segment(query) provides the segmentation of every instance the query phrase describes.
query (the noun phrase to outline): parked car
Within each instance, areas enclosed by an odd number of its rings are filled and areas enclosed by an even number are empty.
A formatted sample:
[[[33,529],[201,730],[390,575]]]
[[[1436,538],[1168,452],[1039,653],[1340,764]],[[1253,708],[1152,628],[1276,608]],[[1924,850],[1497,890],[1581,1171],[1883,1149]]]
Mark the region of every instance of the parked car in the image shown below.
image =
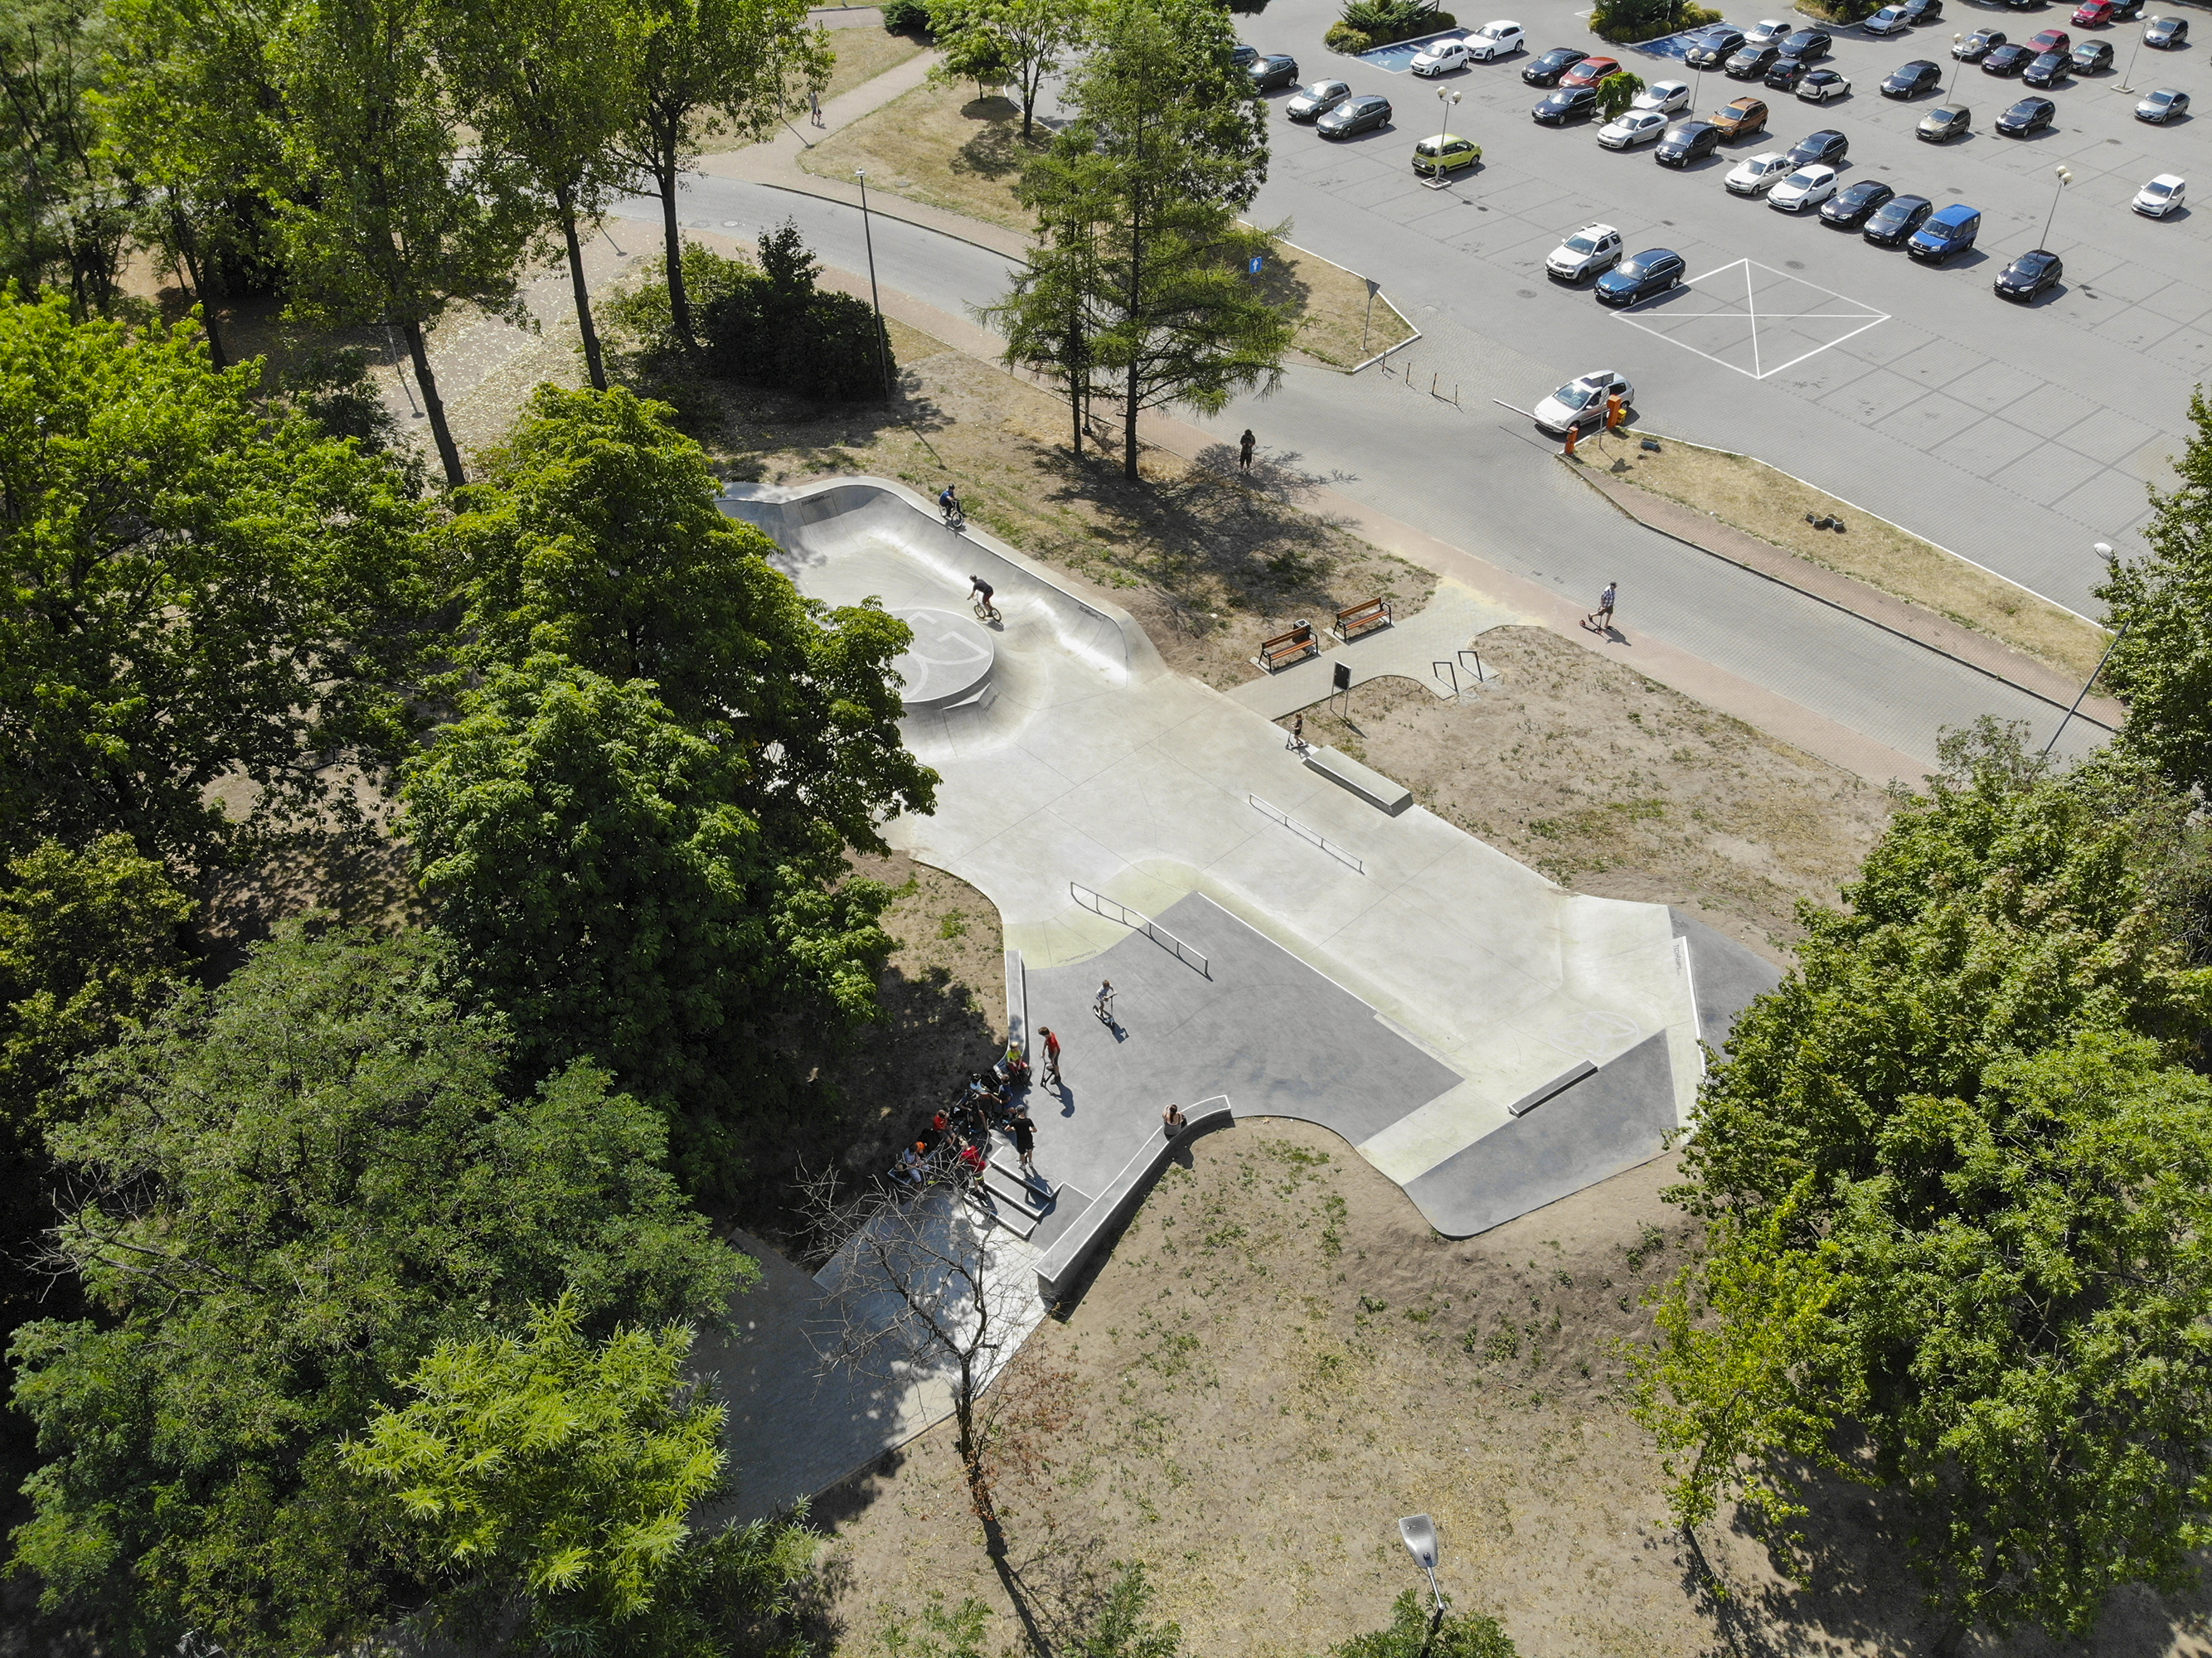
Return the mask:
[[[1670,290],[1682,282],[1687,267],[1681,255],[1666,248],[1644,250],[1623,261],[1598,279],[1593,291],[1600,303],[1625,307]]]
[[[1933,60],[1911,60],[1900,66],[1883,80],[1880,89],[1883,96],[1898,99],[1907,99],[1941,88],[1944,73]]]
[[[1795,31],[1782,42],[1782,50],[1784,55],[1810,64],[1829,55],[1832,45],[1832,37],[1826,31],[1804,27]]]
[[[1771,187],[1767,195],[1768,205],[1778,210],[1799,214],[1819,207],[1835,194],[1838,180],[1835,167],[1825,164],[1798,167]]]
[[[2189,96],[2185,92],[2169,88],[2151,91],[2137,105],[2135,112],[2137,119],[2154,124],[2164,124],[2187,115],[2190,105]]]
[[[2055,86],[2067,76],[2071,69],[2070,52],[2047,52],[2040,54],[2031,62],[2023,74],[2024,84],[2046,89]]]
[[[2102,27],[2113,23],[2135,20],[2141,15],[2143,0],[2086,0],[2073,14],[2071,21],[2077,27]]]
[[[1996,296],[2024,303],[2032,301],[2058,283],[2063,276],[2063,262],[2056,252],[2038,249],[2018,256],[1999,272],[1992,285]]]
[[[1711,69],[1718,67],[1747,41],[1741,31],[1723,25],[1716,25],[1705,30],[1692,41],[1686,52],[1684,61],[1692,69]]]
[[[1340,81],[1321,81],[1305,87],[1284,106],[1285,114],[1292,120],[1307,121],[1314,120],[1340,105],[1352,95],[1348,84]]]
[[[1796,97],[1803,101],[1820,103],[1850,94],[1850,82],[1838,71],[1824,66],[1814,69],[1805,76],[1796,89]]]
[[[1732,142],[1764,133],[1768,118],[1768,107],[1764,102],[1755,98],[1743,97],[1733,100],[1713,117],[1711,120],[1725,139]]]
[[[1692,91],[1687,83],[1678,81],[1661,81],[1649,83],[1634,99],[1631,106],[1632,109],[1669,114],[1686,108]]]
[[[1838,166],[1845,159],[1849,149],[1849,138],[1843,132],[1833,129],[1814,131],[1790,149],[1786,155],[1794,167],[1818,165]]]
[[[1372,94],[1362,94],[1348,99],[1316,120],[1316,131],[1324,137],[1346,138],[1362,131],[1379,129],[1391,122],[1392,108],[1388,98]]]
[[[1412,167],[1418,175],[1440,177],[1478,163],[1482,154],[1480,146],[1462,137],[1444,133],[1420,140],[1414,148]]]
[[[1942,0],[1903,0],[1904,7],[1915,27],[1941,21],[1942,15]]]
[[[1997,118],[1993,128],[1999,135],[2025,139],[2036,132],[2051,128],[2055,118],[2056,104],[2048,98],[2027,98],[2020,100]]]
[[[1521,24],[1506,20],[1498,20],[1486,24],[1466,39],[1469,56],[1476,61],[1488,63],[1524,49],[1525,35]]]
[[[1777,19],[1760,20],[1745,35],[1746,43],[1751,45],[1776,45],[1796,27],[1794,23]]]
[[[1246,69],[1257,59],[1258,54],[1255,48],[1240,42],[1232,46],[1232,64],[1235,68]]]
[[[2051,28],[2039,32],[2024,43],[2031,52],[2038,54],[2053,52],[2064,53],[2070,49],[2071,42],[2070,36],[2064,29]]]
[[[1809,66],[1802,60],[1786,57],[1778,59],[1767,71],[1764,78],[1765,84],[1771,89],[1786,92],[1796,90],[1809,70]]]
[[[1554,87],[1567,70],[1590,55],[1576,48],[1562,47],[1550,50],[1533,60],[1522,70],[1522,79],[1529,85],[1547,88]]]
[[[1725,74],[1731,78],[1746,80],[1763,78],[1768,69],[1780,58],[1779,49],[1772,44],[1759,46],[1747,45],[1730,56],[1723,67]]]
[[[2074,72],[2077,74],[2095,74],[2109,70],[2114,62],[2114,51],[2110,42],[2100,39],[2084,40],[2074,46],[2069,54]]]
[[[1596,134],[1598,143],[1603,147],[1625,150],[1649,143],[1656,143],[1668,125],[1666,117],[1656,111],[1632,109],[1615,120],[1601,128]]]
[[[1570,428],[1595,426],[1605,420],[1612,399],[1618,398],[1625,408],[1635,397],[1632,385],[1614,371],[1601,371],[1578,377],[1539,402],[1532,412],[1536,424],[1547,431],[1562,433]]]
[[[1467,40],[1455,38],[1430,42],[1408,62],[1408,70],[1415,75],[1427,79],[1467,70],[1474,61]]]
[[[1935,208],[1932,201],[1923,197],[1901,194],[1892,197],[1869,216],[1862,232],[1863,240],[1877,246],[1897,247],[1918,230]]]
[[[1792,165],[1782,151],[1769,151],[1754,155],[1741,161],[1724,176],[1724,185],[1730,192],[1747,197],[1763,196],[1792,171]]]
[[[1941,264],[1973,248],[1981,221],[1980,211],[1963,203],[1952,203],[1929,215],[1905,242],[1905,250],[1910,256],[1923,262]]]
[[[1860,180],[1836,192],[1819,208],[1820,220],[1832,226],[1847,228],[1858,228],[1870,215],[1896,195],[1893,187],[1877,179]]]
[[[1682,168],[1716,154],[1721,137],[1720,129],[1712,122],[1698,119],[1677,122],[1662,135],[1654,149],[1654,160],[1661,164]]]
[[[2161,218],[2184,203],[2186,181],[2179,174],[2165,173],[2153,178],[2136,193],[2130,204],[2138,214]]]
[[[1621,233],[1613,226],[1597,222],[1583,228],[1567,239],[1546,258],[1547,276],[1572,284],[1598,276],[1619,263],[1625,249]]]
[[[2185,46],[2190,25],[2185,19],[2168,16],[2153,19],[2145,26],[2142,43],[2156,49],[2171,50]]]
[[[1596,113],[1598,94],[1594,86],[1559,87],[1553,90],[1531,110],[1532,118],[1540,124],[1564,125],[1571,121],[1587,118]]]
[[[1861,21],[1860,27],[1867,33],[1879,36],[1886,36],[1905,33],[1911,28],[1910,16],[1902,4],[1893,4],[1885,6]]]
[[[1980,62],[1990,50],[2007,44],[2007,36],[2002,31],[1989,27],[1981,27],[1974,30],[1955,44],[1951,55],[1961,62]]]
[[[1943,143],[1965,136],[1971,131],[1971,112],[1967,105],[1948,103],[1926,112],[1916,125],[1915,137],[1924,142]]]
[[[2020,73],[2039,54],[2024,44],[2007,44],[1994,47],[1981,58],[1980,66],[1984,73],[2005,78]]]
[[[1298,65],[1295,58],[1288,55],[1276,54],[1260,58],[1247,67],[1246,72],[1255,90],[1264,92],[1295,84],[1298,79]]]
[[[1562,88],[1582,86],[1594,87],[1621,69],[1619,60],[1609,57],[1594,56],[1586,58],[1567,70],[1557,83]]]

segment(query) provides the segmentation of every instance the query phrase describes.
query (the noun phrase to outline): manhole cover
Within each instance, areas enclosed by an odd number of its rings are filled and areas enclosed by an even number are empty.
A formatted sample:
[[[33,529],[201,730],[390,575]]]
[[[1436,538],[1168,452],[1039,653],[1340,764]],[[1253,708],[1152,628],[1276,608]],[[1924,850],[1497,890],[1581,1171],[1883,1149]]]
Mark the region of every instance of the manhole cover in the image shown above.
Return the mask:
[[[902,698],[906,708],[943,705],[971,692],[991,671],[996,652],[992,636],[969,616],[933,608],[919,608],[893,611],[913,629],[913,642],[892,664],[903,680]]]
[[[1524,288],[1516,290],[1516,295],[1524,299],[1535,297],[1535,290]]]
[[[1794,259],[1789,259],[1784,261],[1786,268],[1792,270],[1802,270],[1806,268],[1804,262]]]

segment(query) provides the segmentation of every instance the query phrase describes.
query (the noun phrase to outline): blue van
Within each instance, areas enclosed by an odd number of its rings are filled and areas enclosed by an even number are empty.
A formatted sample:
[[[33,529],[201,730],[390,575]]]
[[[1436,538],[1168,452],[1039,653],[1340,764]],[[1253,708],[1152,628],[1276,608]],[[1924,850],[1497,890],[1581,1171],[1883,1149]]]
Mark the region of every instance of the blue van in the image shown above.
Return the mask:
[[[1906,252],[1916,259],[1940,264],[1974,246],[1981,220],[1979,210],[1962,203],[1953,203],[1931,215],[1906,242]]]

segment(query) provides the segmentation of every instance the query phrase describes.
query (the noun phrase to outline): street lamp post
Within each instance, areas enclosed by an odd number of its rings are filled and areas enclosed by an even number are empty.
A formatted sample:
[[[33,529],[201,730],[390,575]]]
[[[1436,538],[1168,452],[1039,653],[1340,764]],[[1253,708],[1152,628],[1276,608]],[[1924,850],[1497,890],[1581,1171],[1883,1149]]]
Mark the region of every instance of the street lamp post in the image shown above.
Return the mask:
[[[1429,1630],[1421,1649],[1420,1658],[1427,1658],[1441,1625],[1447,1604],[1437,1580],[1436,1570],[1439,1558],[1439,1540],[1435,1523],[1430,1515],[1419,1515],[1401,1518],[1398,1524],[1402,1541],[1427,1576],[1435,1600]]]
[[[1437,92],[1441,109],[1440,118],[1443,131],[1449,133],[1452,110],[1461,100],[1462,94],[1456,89],[1439,88]]]
[[[1947,102],[1951,100],[1955,90],[1955,83],[1960,67],[1963,60],[1959,56],[1958,48],[1962,45],[1965,36],[1963,31],[1954,34],[1954,65],[1946,88],[1945,97]]]
[[[2131,53],[2125,78],[2117,89],[2131,96],[2136,90],[2131,84],[2133,71],[2136,64],[2142,42],[2142,34],[2139,28],[2136,40]]]
[[[2060,195],[2069,184],[2073,176],[2068,167],[2062,164],[2053,167],[2054,173],[2057,179],[2051,207],[2046,219],[2046,227],[2039,246],[2048,250],[2051,226],[2055,220],[2055,213]]]
[[[2132,623],[2131,616],[2120,628],[2094,670],[2042,751],[2042,756],[2047,758],[2096,682]],[[2093,549],[2111,569],[2115,561],[2114,550],[2109,544],[2097,543]]]
[[[877,325],[879,364],[883,380],[886,409],[890,409],[894,400],[887,351],[887,331],[884,324],[872,251],[872,225],[867,203],[864,169],[855,169],[860,191],[864,225],[864,234],[871,283],[872,302]]]

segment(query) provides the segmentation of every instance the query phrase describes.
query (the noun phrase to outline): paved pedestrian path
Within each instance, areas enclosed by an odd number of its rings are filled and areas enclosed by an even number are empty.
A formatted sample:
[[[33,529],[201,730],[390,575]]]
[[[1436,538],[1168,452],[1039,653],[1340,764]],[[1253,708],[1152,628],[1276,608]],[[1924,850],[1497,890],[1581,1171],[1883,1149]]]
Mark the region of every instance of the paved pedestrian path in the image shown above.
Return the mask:
[[[1415,680],[1441,699],[1479,689],[1475,660],[1458,655],[1484,632],[1496,627],[1534,623],[1538,620],[1492,600],[1461,583],[1443,580],[1422,610],[1395,618],[1391,625],[1357,637],[1348,643],[1329,640],[1327,616],[1313,619],[1316,632],[1330,647],[1309,660],[1237,687],[1229,693],[1238,702],[1272,720],[1316,704],[1330,695],[1337,666],[1348,667],[1352,687],[1386,676]]]

